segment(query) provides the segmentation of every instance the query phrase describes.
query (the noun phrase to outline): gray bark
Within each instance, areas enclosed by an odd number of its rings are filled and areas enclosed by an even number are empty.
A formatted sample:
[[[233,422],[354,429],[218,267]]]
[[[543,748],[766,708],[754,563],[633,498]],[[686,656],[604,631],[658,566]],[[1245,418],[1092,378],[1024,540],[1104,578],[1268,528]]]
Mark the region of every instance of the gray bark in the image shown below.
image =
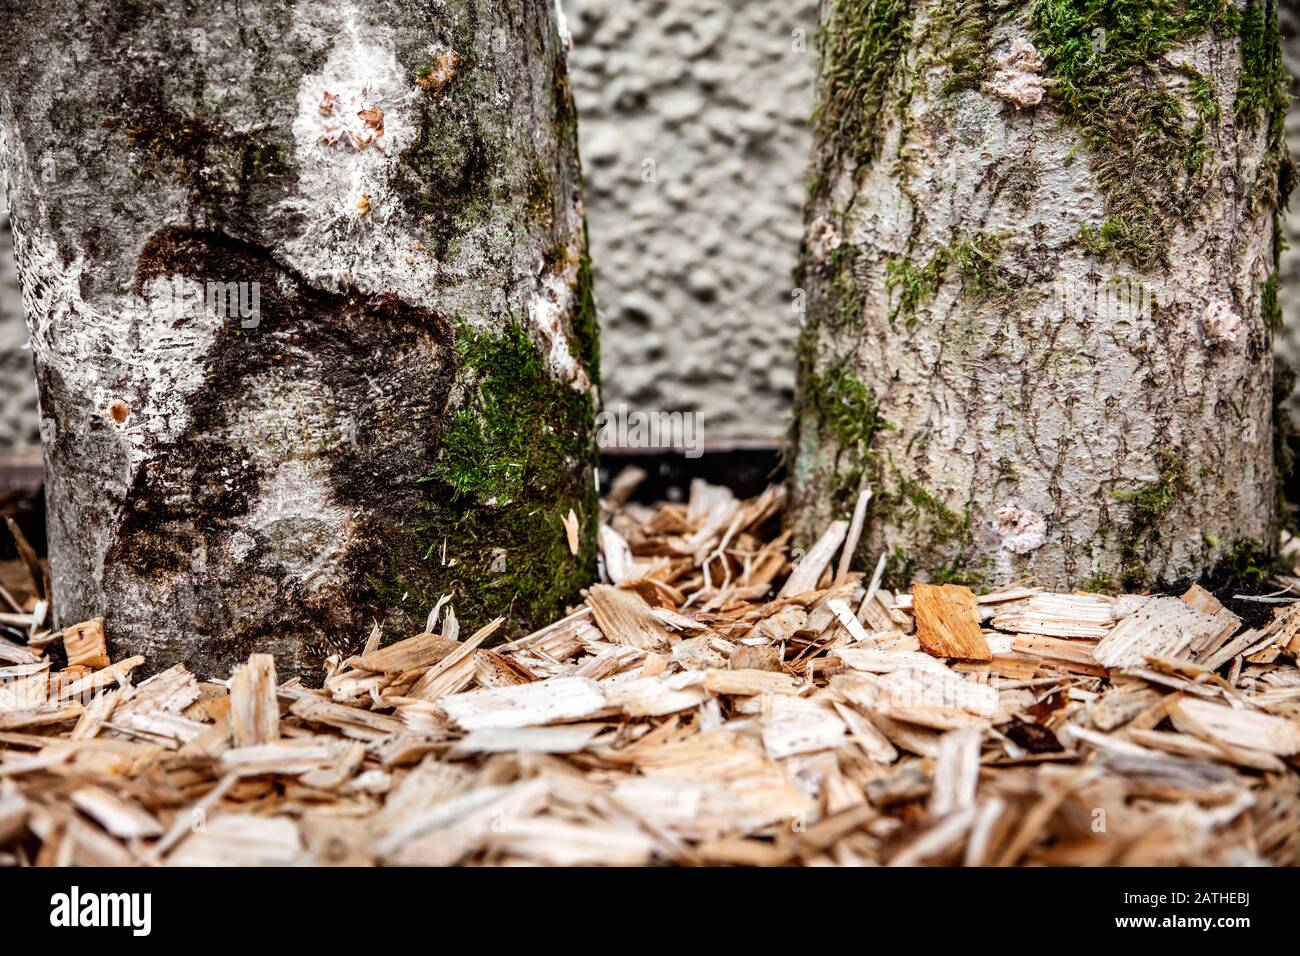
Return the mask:
[[[589,415],[595,391],[595,349],[573,115],[560,17],[554,2],[253,0],[195,5],[174,0],[96,2],[0,0],[0,155],[7,167],[20,278],[35,356],[46,443],[50,562],[58,623],[104,615],[114,653],[146,653],[151,668],[186,659],[199,673],[219,675],[254,649],[273,651],[283,674],[314,672],[327,654],[355,649],[377,617],[405,637],[444,592],[473,626],[503,612],[516,632],[550,616],[590,573],[594,499]],[[572,508],[583,523],[583,547],[571,555],[560,519]],[[243,312],[212,295],[243,292]]]
[[[1028,576],[1051,588],[1137,586],[1190,578],[1274,547],[1276,517],[1272,374],[1279,184],[1286,172],[1280,135],[1281,85],[1273,4],[1227,2],[1201,22],[1174,2],[1091,5],[1055,0],[1021,4],[831,0],[823,4],[824,37],[803,273],[807,299],[793,484],[796,524],[805,539],[848,510],[864,485],[875,492],[859,562],[865,566],[887,549],[894,579],[956,579],[983,586]]]

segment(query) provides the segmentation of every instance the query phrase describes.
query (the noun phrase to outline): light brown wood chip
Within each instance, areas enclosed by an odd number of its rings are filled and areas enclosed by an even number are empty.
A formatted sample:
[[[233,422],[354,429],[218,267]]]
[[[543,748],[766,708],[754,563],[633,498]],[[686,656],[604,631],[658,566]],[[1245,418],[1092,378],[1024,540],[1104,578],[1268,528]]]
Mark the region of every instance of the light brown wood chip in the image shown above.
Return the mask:
[[[917,584],[912,587],[913,609],[916,620],[917,636],[923,650],[937,657],[977,661],[989,661],[993,656],[980,630],[978,607],[974,594],[969,588],[956,585],[941,585]]]
[[[95,669],[107,667],[110,663],[105,640],[104,623],[102,617],[94,619],[66,628],[63,633],[63,642],[70,667],[83,666]]]
[[[230,683],[230,725],[236,747],[244,747],[274,742],[279,736],[279,706],[276,693],[276,676],[274,659],[271,655],[255,653],[250,656],[248,663],[236,667]]]

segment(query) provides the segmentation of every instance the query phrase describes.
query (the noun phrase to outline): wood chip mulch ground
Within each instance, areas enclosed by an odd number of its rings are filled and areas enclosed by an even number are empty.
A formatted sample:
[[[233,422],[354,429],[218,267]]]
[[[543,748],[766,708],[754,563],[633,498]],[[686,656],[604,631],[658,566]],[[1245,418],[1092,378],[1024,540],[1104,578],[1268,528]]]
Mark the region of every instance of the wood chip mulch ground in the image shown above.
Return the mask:
[[[1179,595],[1054,594],[1022,582],[982,596],[958,586],[915,585],[908,594],[880,588],[878,568],[849,567],[862,522],[836,522],[792,569],[777,488],[746,501],[698,481],[686,502],[643,506],[626,501],[635,473],[614,482],[601,532],[603,581],[563,620],[515,642],[490,646],[499,622],[457,620],[452,601],[431,610],[426,632],[382,647],[376,631],[358,656],[333,660],[321,689],[277,681],[272,659],[256,653],[230,675],[194,675],[181,665],[137,681],[144,659],[109,660],[98,620],[52,633],[41,629],[46,610],[10,576],[0,575],[0,663],[0,863],[23,865],[296,864],[1115,865],[1300,863],[1300,609],[1300,581],[1281,579],[1277,592],[1251,603],[1227,600],[1247,621],[1199,586]]]

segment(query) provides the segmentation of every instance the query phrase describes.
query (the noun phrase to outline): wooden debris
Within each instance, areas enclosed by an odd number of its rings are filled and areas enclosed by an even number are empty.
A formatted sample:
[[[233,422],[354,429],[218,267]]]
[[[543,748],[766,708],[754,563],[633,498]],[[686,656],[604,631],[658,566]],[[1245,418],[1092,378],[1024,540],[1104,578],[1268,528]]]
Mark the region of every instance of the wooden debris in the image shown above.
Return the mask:
[[[1215,596],[1196,587],[1176,596],[1055,594],[1020,582],[978,597],[962,587],[923,585],[896,596],[852,567],[854,527],[837,521],[789,572],[789,532],[776,532],[779,490],[739,502],[731,492],[696,481],[688,504],[630,504],[631,478],[619,478],[599,526],[605,576],[574,612],[531,634],[488,648],[504,621],[466,621],[467,640],[449,598],[437,602],[421,632],[383,646],[377,628],[332,660],[320,688],[277,683],[271,658],[256,653],[225,682],[201,683],[181,664],[133,683],[144,658],[109,663],[92,622],[61,632],[73,664],[59,671],[45,651],[58,634],[0,644],[0,859],[82,865],[818,864],[1117,865],[1300,863],[1300,671],[1295,660],[1300,604],[1281,605],[1268,623],[1247,627]],[[27,631],[37,612],[35,585],[0,597],[0,612],[20,616]],[[1090,828],[1097,808],[1105,810],[1105,832]]]
[[[1224,625],[1216,616],[1199,611],[1179,598],[1154,596],[1140,608],[1122,620],[1094,647],[1093,656],[1098,664],[1108,667],[1129,667],[1143,664],[1147,656],[1178,657],[1190,644],[1217,635]]]
[[[639,594],[606,585],[595,585],[588,591],[587,604],[591,609],[596,625],[608,640],[635,648],[652,649],[667,645],[669,632],[668,627],[654,615],[646,602]]]
[[[823,574],[845,539],[849,525],[841,520],[832,523],[793,570],[778,594],[779,597],[793,596],[815,590]]]
[[[84,623],[65,628],[63,632],[63,641],[69,667],[87,667],[93,669],[100,669],[108,666],[110,662],[106,645],[103,618],[96,618]]]
[[[279,706],[276,694],[276,680],[274,660],[271,655],[254,653],[247,663],[236,668],[230,683],[230,725],[236,747],[246,747],[274,742],[279,736]]]
[[[922,648],[932,656],[977,661],[989,661],[992,655],[979,627],[979,618],[975,597],[969,589],[958,585],[936,585],[919,584],[912,587],[913,610],[915,615],[917,636]]]
[[[571,677],[511,687],[491,688],[465,692],[447,697],[442,703],[443,709],[456,724],[466,730],[517,728],[535,726],[569,720],[585,719],[601,713],[608,705],[605,694],[596,682],[584,677]]]

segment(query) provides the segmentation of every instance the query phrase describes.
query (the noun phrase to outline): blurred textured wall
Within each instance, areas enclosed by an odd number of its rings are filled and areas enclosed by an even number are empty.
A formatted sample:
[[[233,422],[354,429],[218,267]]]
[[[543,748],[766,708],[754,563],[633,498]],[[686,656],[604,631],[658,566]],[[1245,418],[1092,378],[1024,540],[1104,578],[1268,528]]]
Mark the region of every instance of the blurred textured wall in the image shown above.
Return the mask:
[[[779,439],[787,427],[794,376],[793,346],[798,327],[791,306],[791,276],[801,231],[803,183],[815,66],[816,0],[563,0],[574,40],[570,69],[578,108],[592,254],[603,330],[604,399],[608,406],[704,411],[705,437],[712,444],[740,438]],[[7,214],[0,214],[0,449],[31,445],[38,439],[35,399],[15,283]],[[1283,255],[1282,302],[1287,325],[1278,349],[1300,366],[1300,201],[1287,229],[1290,248]],[[1283,1],[1281,16],[1289,71],[1300,76],[1300,0]],[[1300,159],[1300,106],[1287,121],[1292,151]]]
[[[27,336],[22,314],[14,262],[12,240],[4,182],[0,179],[0,451],[39,446],[38,420],[34,378],[31,362],[31,352],[23,348]]]
[[[794,385],[793,347],[798,329],[790,292],[802,227],[803,179],[809,150],[817,11],[813,0],[563,0],[574,37],[571,70],[578,115],[591,249],[602,328],[603,398],[608,408],[622,401],[639,408],[702,411],[706,444],[740,438],[780,439],[787,428]]]

